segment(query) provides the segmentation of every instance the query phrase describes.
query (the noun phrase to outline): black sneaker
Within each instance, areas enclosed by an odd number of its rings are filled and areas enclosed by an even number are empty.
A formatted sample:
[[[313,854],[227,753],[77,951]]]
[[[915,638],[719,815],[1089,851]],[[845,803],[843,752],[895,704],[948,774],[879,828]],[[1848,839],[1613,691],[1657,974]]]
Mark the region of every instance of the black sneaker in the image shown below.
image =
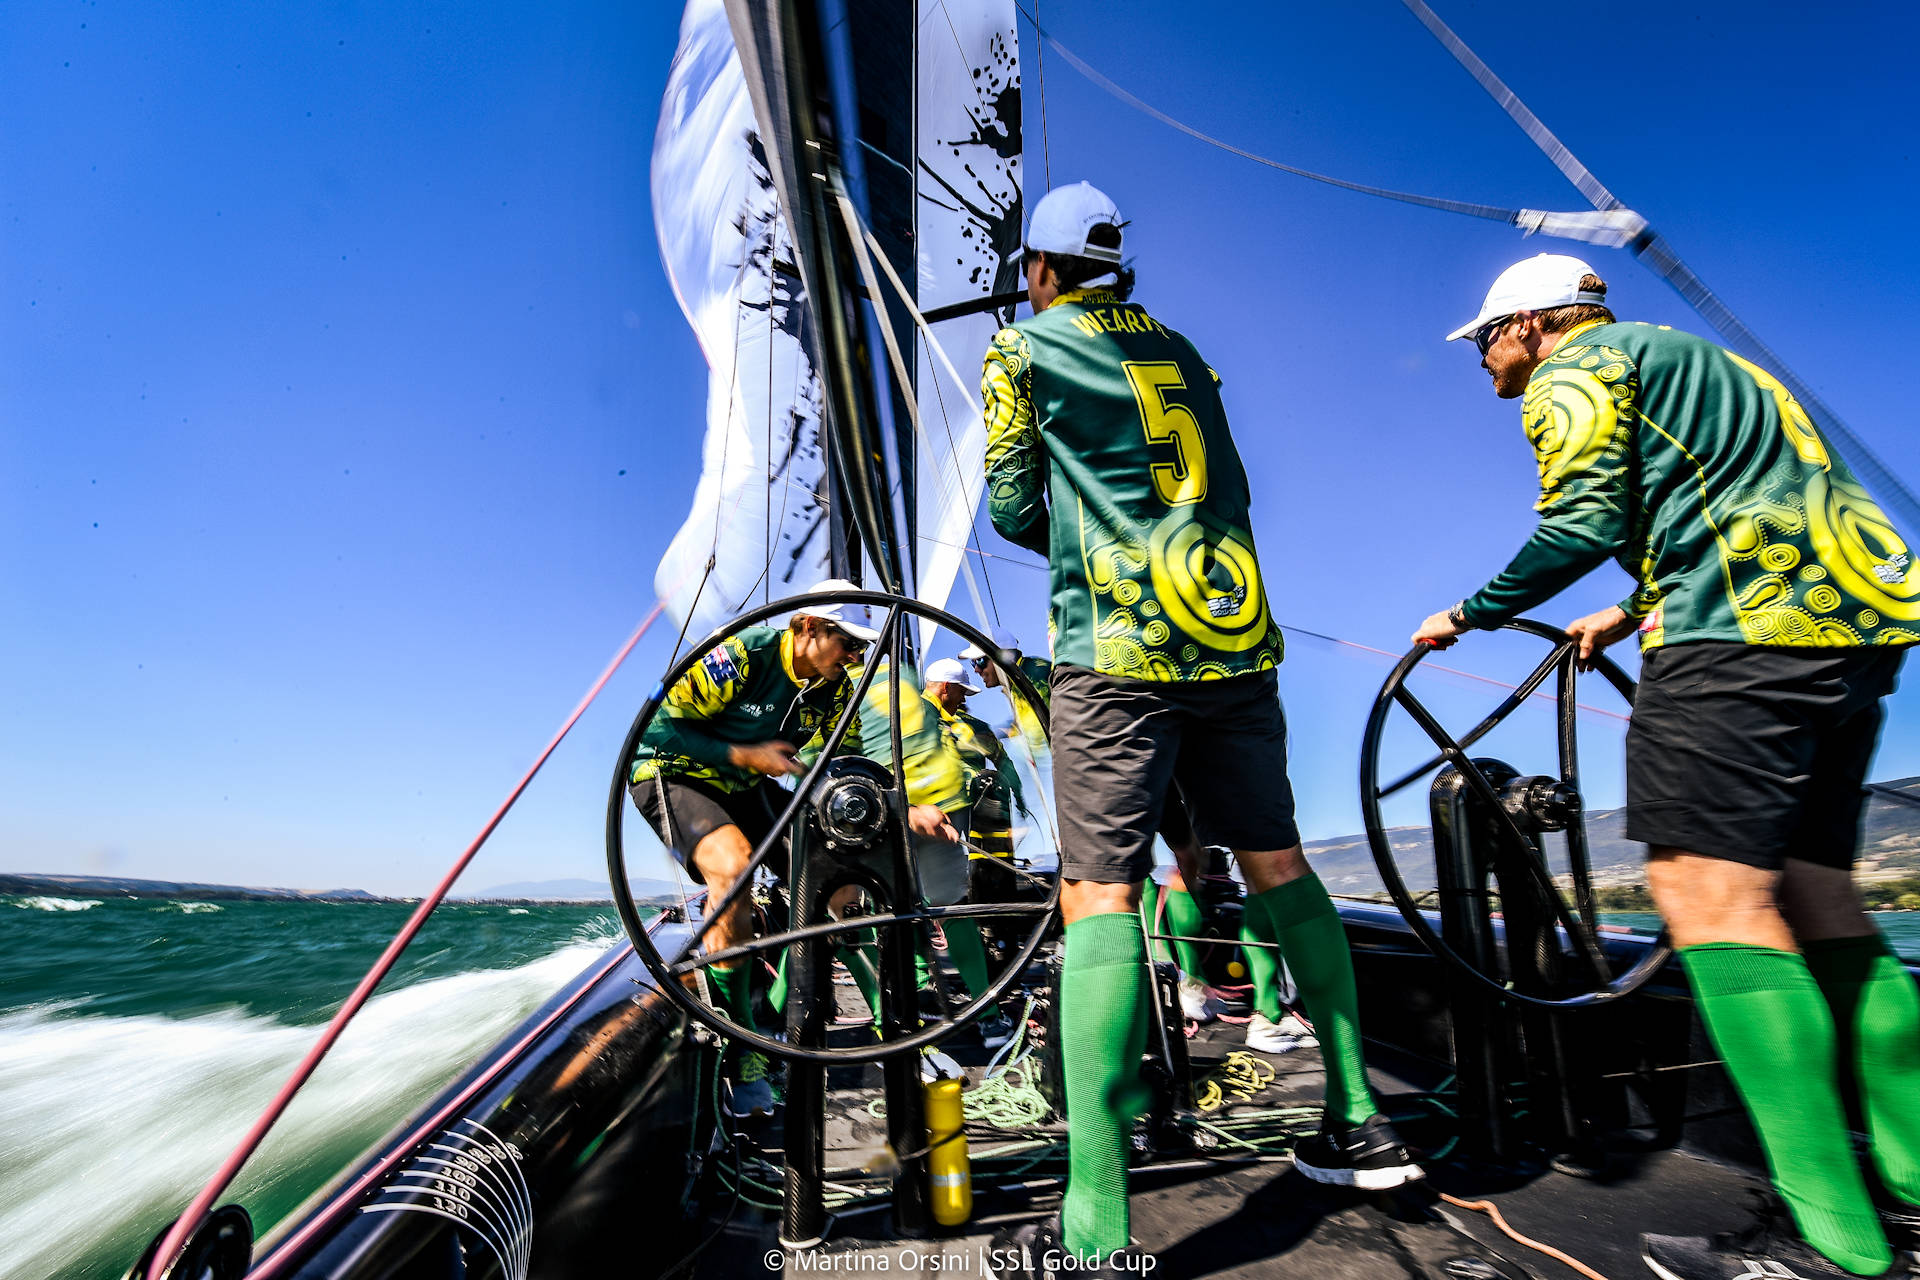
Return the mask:
[[[1424,1173],[1385,1116],[1376,1113],[1359,1126],[1345,1129],[1324,1117],[1321,1132],[1297,1143],[1293,1152],[1294,1166],[1309,1179],[1325,1184],[1352,1187],[1364,1190],[1387,1190],[1424,1177]]]
[[[1774,1195],[1765,1191],[1758,1196],[1754,1224],[1739,1231],[1717,1233],[1711,1237],[1642,1236],[1642,1255],[1649,1268],[1664,1280],[1860,1280],[1856,1274],[1837,1265],[1806,1243],[1798,1234],[1786,1206]],[[1912,1256],[1895,1243],[1894,1264],[1881,1275],[1889,1277],[1913,1275]]]
[[[1050,1219],[1000,1231],[994,1236],[983,1259],[983,1272],[988,1280],[1065,1280],[1084,1277],[1094,1280],[1137,1280],[1156,1265],[1137,1244],[1085,1261],[1067,1253],[1061,1241],[1057,1221]]]

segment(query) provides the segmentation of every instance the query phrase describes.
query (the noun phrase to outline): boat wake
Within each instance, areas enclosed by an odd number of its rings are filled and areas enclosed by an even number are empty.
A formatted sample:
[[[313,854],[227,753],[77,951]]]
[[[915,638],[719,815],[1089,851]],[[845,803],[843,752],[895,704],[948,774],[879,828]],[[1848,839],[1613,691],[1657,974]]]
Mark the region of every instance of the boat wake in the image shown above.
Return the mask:
[[[31,1006],[0,1014],[0,1219],[0,1275],[112,1280],[123,1272],[155,1232],[183,1208],[315,1041],[319,1029],[231,1011],[178,1019],[162,1016],[89,1016],[66,1003]],[[468,971],[378,995],[349,1027],[225,1199],[245,1204],[262,1234],[494,1044],[606,948],[600,937],[578,935],[560,950],[517,968]]]

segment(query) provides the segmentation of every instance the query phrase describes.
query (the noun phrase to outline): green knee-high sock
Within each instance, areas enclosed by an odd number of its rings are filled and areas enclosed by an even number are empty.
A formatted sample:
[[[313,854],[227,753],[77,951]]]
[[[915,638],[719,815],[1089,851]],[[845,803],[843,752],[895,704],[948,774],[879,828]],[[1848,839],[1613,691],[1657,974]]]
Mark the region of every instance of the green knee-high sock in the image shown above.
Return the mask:
[[[1834,1016],[1841,1062],[1852,1069],[1869,1129],[1874,1162],[1886,1186],[1909,1203],[1920,1204],[1920,992],[1877,932],[1872,936],[1811,942],[1805,946],[1805,960]]]
[[[1132,1124],[1149,1102],[1138,1069],[1145,1042],[1149,999],[1144,969],[1144,938],[1137,915],[1121,912],[1089,916],[1067,926],[1060,996],[1059,1031],[1070,1132],[1069,1145],[1070,1175],[1061,1214],[1063,1245],[1083,1258],[1127,1246],[1130,1226],[1126,1177]]]
[[[1167,928],[1155,928],[1158,911],[1159,886],[1149,875],[1143,882],[1140,913],[1145,934],[1170,932]],[[1173,955],[1167,943],[1157,939],[1151,943],[1151,956],[1156,963],[1174,963]]]
[[[876,1021],[879,1017],[878,985],[873,966],[862,948],[844,947],[837,950],[836,956],[847,967]],[[784,1011],[788,988],[788,954],[784,949],[775,967],[775,973],[769,991],[769,1005],[776,1011]]]
[[[717,964],[708,967],[708,977],[720,998],[721,1005],[738,1025],[750,1031],[759,1031],[753,1015],[751,996],[751,965],[742,963],[731,967],[723,967]]]
[[[1255,1011],[1270,1020],[1277,1022],[1281,1016],[1278,976],[1278,964],[1271,946],[1247,945],[1242,948],[1247,963]],[[1243,944],[1275,943],[1271,913],[1248,900],[1243,911],[1239,934]]]
[[[955,965],[970,995],[977,996],[987,990],[990,982],[986,952],[976,921],[964,918],[950,918],[944,924],[949,956]],[[995,1006],[989,1006],[982,1011],[985,1016],[997,1016],[998,1011]]]
[[[1197,902],[1189,892],[1169,890],[1166,896],[1168,932],[1181,937],[1199,937],[1203,928],[1203,919]],[[1198,945],[1192,942],[1176,941],[1172,945],[1182,973],[1189,977],[1198,978],[1202,977]]]
[[[788,952],[783,948],[774,968],[774,976],[769,988],[768,998],[770,1007],[780,1018],[783,1023],[788,989]]]
[[[1864,1276],[1886,1270],[1892,1257],[1854,1158],[1838,1087],[1833,1018],[1805,961],[1793,952],[1729,942],[1684,946],[1678,953],[1692,984],[1701,1018],[1749,1112],[1762,1143],[1774,1183],[1808,1243],[1838,1265]]]
[[[1253,896],[1249,903],[1269,913],[1274,937],[1289,968],[1318,1038],[1326,1075],[1325,1106],[1329,1117],[1351,1127],[1362,1123],[1379,1109],[1367,1081],[1358,1014],[1357,993],[1349,945],[1338,915],[1317,874],[1310,874]]]
[[[870,944],[861,946],[841,948],[837,954],[841,962],[845,965],[860,991],[872,1015],[875,1027],[880,1025],[881,1009],[877,969],[877,948]]]

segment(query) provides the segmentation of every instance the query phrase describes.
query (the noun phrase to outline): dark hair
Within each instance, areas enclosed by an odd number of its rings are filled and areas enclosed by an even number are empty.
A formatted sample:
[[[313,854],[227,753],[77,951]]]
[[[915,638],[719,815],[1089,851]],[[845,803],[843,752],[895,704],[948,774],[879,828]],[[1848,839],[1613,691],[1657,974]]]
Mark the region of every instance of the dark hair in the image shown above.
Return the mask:
[[[1563,333],[1581,324],[1594,320],[1614,324],[1616,316],[1602,303],[1575,303],[1536,312],[1542,331],[1552,333]],[[1578,286],[1581,291],[1606,294],[1607,284],[1592,274],[1582,276]]]
[[[1135,286],[1136,276],[1132,267],[1083,256],[1047,253],[1043,254],[1048,267],[1058,280],[1061,292],[1068,292],[1082,287],[1089,281],[1110,273],[1116,276],[1116,284],[1102,287],[1112,292],[1123,301],[1129,299]],[[1118,251],[1121,245],[1121,229],[1113,224],[1101,223],[1090,228],[1087,234],[1088,244]]]

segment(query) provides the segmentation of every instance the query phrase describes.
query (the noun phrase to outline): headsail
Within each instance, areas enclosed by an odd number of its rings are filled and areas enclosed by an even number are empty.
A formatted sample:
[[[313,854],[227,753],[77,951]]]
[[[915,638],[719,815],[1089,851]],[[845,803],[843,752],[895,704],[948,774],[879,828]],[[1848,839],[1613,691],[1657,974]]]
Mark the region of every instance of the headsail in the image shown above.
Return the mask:
[[[1013,0],[981,0],[968,4],[919,0],[917,114],[917,273],[901,272],[917,282],[917,303],[922,312],[984,298],[1014,287],[1018,269],[1006,259],[1019,245],[1021,214],[1021,81]],[[984,485],[984,424],[923,338],[916,336],[916,397],[924,432],[917,444],[918,598],[943,605],[961,565]],[[963,372],[973,368],[1002,320],[988,311],[947,320],[933,330]]]
[[[801,281],[791,265],[795,254],[722,0],[689,0],[663,102],[652,161],[654,214],[667,275],[711,368],[702,473],[688,515],[655,571],[655,590],[677,622],[696,632],[718,624],[750,600],[792,594],[829,575],[825,456],[821,443],[822,392],[814,361],[813,321]]]

